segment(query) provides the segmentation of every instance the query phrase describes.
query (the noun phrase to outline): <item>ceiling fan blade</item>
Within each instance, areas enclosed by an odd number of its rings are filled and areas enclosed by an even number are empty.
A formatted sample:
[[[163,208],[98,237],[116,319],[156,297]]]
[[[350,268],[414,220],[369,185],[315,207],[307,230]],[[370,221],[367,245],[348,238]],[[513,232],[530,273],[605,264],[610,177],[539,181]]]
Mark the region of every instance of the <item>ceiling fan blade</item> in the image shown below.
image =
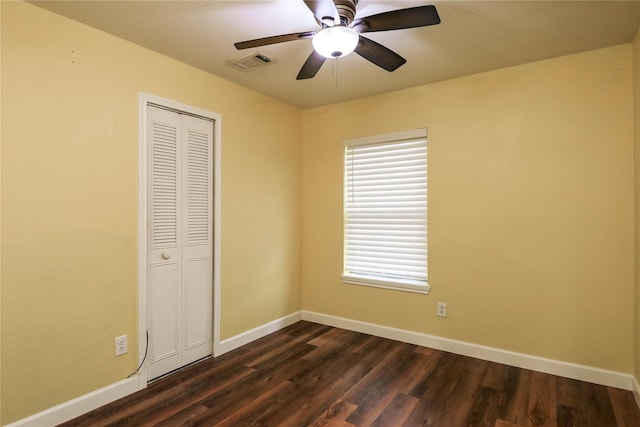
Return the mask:
[[[335,22],[340,23],[339,16],[337,9],[333,0],[304,0],[304,2],[307,6],[313,13],[317,20],[321,25],[323,18],[328,17],[332,18]]]
[[[317,73],[327,58],[319,54],[314,50],[305,62],[302,67],[296,79],[299,80],[313,78]]]
[[[240,42],[235,43],[234,45],[238,50],[257,47],[278,43],[311,38],[316,34],[312,31],[310,32],[302,32],[268,37],[251,40]]]
[[[372,40],[366,38],[360,35],[358,44],[355,49],[355,52],[372,63],[390,72],[394,71],[405,63],[406,63],[406,59],[405,59],[396,53]]]
[[[438,24],[441,22],[435,6],[429,5],[390,11],[354,20],[353,27],[357,31],[362,33],[366,32],[383,31],[413,28]]]

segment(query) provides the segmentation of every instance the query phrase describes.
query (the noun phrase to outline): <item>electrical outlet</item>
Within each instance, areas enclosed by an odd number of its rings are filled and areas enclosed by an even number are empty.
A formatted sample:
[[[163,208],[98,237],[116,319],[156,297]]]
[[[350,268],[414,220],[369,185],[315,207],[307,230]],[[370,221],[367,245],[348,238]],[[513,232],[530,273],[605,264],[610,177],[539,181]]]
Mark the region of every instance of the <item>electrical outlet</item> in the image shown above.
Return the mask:
[[[438,302],[437,305],[437,316],[442,317],[447,317],[447,304],[444,302]]]
[[[128,352],[128,348],[127,335],[122,335],[124,336],[119,336],[115,338],[115,356],[119,356],[127,353]]]

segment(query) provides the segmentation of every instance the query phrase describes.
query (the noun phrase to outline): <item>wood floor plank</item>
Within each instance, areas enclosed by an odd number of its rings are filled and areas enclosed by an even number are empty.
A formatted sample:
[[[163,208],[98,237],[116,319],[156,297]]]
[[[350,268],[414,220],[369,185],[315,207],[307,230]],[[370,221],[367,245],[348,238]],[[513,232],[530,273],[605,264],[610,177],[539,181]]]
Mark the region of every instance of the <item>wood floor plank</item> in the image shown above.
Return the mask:
[[[346,427],[355,426],[352,424],[347,422],[346,419],[357,407],[357,406],[342,400],[338,400],[327,408],[327,410],[322,412],[315,420],[310,423],[310,426],[315,427]]]
[[[67,427],[91,426],[154,427],[196,426],[315,427],[403,426],[472,427],[530,427],[534,426],[575,427],[640,427],[640,411],[631,392],[512,367],[350,331],[302,321],[216,358],[203,361],[152,383],[145,389],[63,424]]]
[[[126,417],[127,421],[131,423],[153,425],[162,424],[164,420],[181,419],[190,419],[207,411],[200,411],[204,406],[200,402],[221,390],[238,382],[254,373],[255,370],[246,366],[230,366],[228,370],[213,370],[211,375],[200,375],[196,377],[197,381],[187,383],[179,394],[166,397],[166,390],[155,399],[148,399],[150,404],[147,408],[135,407],[135,414]],[[120,418],[127,414],[120,413]],[[185,413],[190,414],[185,417]]]
[[[420,398],[420,404],[413,412],[408,420],[408,425],[415,425],[434,426],[436,421],[445,417],[454,417],[452,413],[446,414],[442,412],[447,409],[447,402],[450,398],[453,391],[465,372],[465,368],[464,364],[466,359],[462,356],[444,352],[439,364],[429,376],[420,388],[424,387],[424,393]]]
[[[581,424],[576,420],[575,408],[559,404],[557,407],[557,427],[574,427]]]
[[[472,410],[475,401],[478,397],[480,393],[480,385],[486,369],[488,362],[477,359],[467,358],[463,358],[464,367],[461,374],[451,380],[457,380],[455,387],[449,397],[444,404],[443,409],[433,418],[433,422],[430,424],[435,426],[448,425],[452,427],[465,426],[469,426],[469,419],[473,417]]]
[[[626,391],[611,387],[607,387],[616,420],[616,425],[619,427],[629,427],[640,426],[640,415],[637,404],[632,394]]]
[[[504,420],[497,420],[495,424],[494,423],[494,427],[523,427],[525,426],[515,424]]]
[[[581,385],[580,381],[563,377],[557,377],[557,404],[572,408],[577,408],[582,404],[581,391]]]
[[[279,360],[286,360],[297,356],[306,354],[314,350],[317,347],[309,344],[309,338],[314,338],[325,333],[328,328],[317,328],[308,333],[297,337],[293,337],[285,335],[281,336],[279,341],[270,344],[266,339],[263,346],[256,348],[254,359],[246,362],[247,366],[253,367],[259,370],[262,365],[271,365],[275,363]]]
[[[583,404],[581,385],[579,381],[572,379],[561,377],[557,377],[557,409],[558,417],[557,421],[558,427],[573,427],[577,425],[585,425],[586,420],[579,418],[579,409]]]
[[[139,425],[142,427],[150,426],[161,427],[171,427],[188,425],[189,424],[200,416],[208,412],[209,408],[203,405],[196,404],[175,413],[169,417],[158,420],[156,416],[145,420],[144,422]]]
[[[481,385],[488,388],[499,391],[505,391],[512,385],[513,367],[507,365],[496,363],[491,363],[487,365]]]
[[[586,426],[600,427],[605,426],[615,426],[616,422],[607,387],[591,383],[581,382],[581,397],[582,395],[581,405],[578,409],[579,413],[577,415]]]
[[[528,420],[529,397],[531,387],[532,371],[523,369],[518,371],[517,378],[515,381],[505,413],[502,418],[503,420],[514,424],[529,425]]]
[[[531,389],[529,397],[528,412],[529,424],[533,427],[552,427],[557,425],[557,388],[556,379],[554,376],[538,372],[533,372],[531,379]]]
[[[330,328],[325,332],[308,341],[308,344],[312,345],[318,348],[328,345],[332,345],[336,343],[340,338],[342,336],[349,333],[351,334],[355,334],[355,332],[349,331],[339,328]]]
[[[403,394],[397,394],[394,398],[384,409],[371,425],[374,427],[397,426],[405,425],[409,417],[419,404],[420,400],[414,397]]]
[[[446,374],[446,369],[448,365],[452,364],[454,360],[451,353],[443,352],[438,352],[431,356],[430,359],[429,369],[425,368],[424,376],[417,382],[409,394],[418,398],[423,398],[427,393],[429,389],[433,387],[434,381],[444,377]]]
[[[283,427],[305,425],[312,422],[334,402],[338,400],[369,371],[370,367],[366,364],[359,363],[360,355],[350,352],[348,344],[343,348],[334,348],[334,352],[321,362],[316,360],[315,368],[295,376],[290,379],[295,388],[287,403],[269,416],[260,419],[261,423],[268,425],[277,425]],[[359,335],[353,337],[352,343],[359,342],[367,337]]]
[[[265,392],[253,397],[250,401],[245,403],[242,408],[234,411],[221,420],[216,420],[215,425],[221,427],[233,427],[243,425],[252,425],[254,421],[270,411],[275,402],[282,402],[284,398],[279,396],[293,388],[293,384],[288,381],[282,381],[265,390]],[[198,425],[213,425],[209,423],[210,417],[202,416],[198,418]]]
[[[502,416],[508,402],[508,396],[502,391],[481,385],[469,413],[467,420],[467,425],[471,427],[490,426],[494,425],[497,420]]]
[[[298,372],[308,368],[309,363],[302,358],[298,358],[286,364],[282,361],[277,365],[257,371],[253,374],[238,382],[235,387],[223,389],[201,401],[202,404],[210,408],[209,412],[198,418],[198,423],[205,425],[214,425],[215,422],[225,419],[235,412],[244,412],[243,408],[249,407],[248,406],[265,394],[270,393],[275,388],[279,388],[283,382],[287,381],[293,372]]]
[[[422,354],[426,356],[430,356],[437,352],[437,350],[425,347],[419,346],[418,346],[415,351]]]
[[[514,394],[517,387],[519,370],[506,365],[494,363],[488,363],[477,397],[474,402],[468,420],[468,426],[489,426],[494,425],[496,421],[501,419],[506,416],[506,412],[511,398]]]
[[[405,380],[399,389],[399,393],[414,396],[418,395],[419,396],[423,394],[423,392],[419,392],[418,389],[420,385],[424,386],[425,382],[429,377],[439,363],[440,355],[443,353],[434,351],[428,352],[418,351],[415,352],[420,355],[421,362],[417,365],[413,371],[405,374]],[[419,347],[416,349],[421,349],[424,347]]]
[[[398,382],[402,380],[398,373],[410,371],[425,358],[421,355],[415,352],[415,346],[408,344],[396,342],[392,350],[382,359],[380,363],[371,370],[357,385],[345,393],[344,399],[354,404],[358,407],[349,417],[346,421],[358,425],[371,425],[384,409],[395,397],[400,386]]]

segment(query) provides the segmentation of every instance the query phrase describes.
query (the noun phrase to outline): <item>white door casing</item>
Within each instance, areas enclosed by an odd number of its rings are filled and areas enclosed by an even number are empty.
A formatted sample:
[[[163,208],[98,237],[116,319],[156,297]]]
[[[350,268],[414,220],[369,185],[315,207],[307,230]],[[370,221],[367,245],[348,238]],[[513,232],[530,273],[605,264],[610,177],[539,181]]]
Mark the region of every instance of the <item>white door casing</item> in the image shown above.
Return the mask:
[[[219,346],[219,270],[220,262],[219,155],[220,117],[214,114],[142,94],[141,99],[141,123],[145,124],[141,134],[141,173],[139,293],[140,299],[139,325],[140,362],[147,355],[140,377],[142,383],[214,353]],[[155,104],[188,113],[184,114],[150,105]],[[145,329],[150,337],[147,343]]]

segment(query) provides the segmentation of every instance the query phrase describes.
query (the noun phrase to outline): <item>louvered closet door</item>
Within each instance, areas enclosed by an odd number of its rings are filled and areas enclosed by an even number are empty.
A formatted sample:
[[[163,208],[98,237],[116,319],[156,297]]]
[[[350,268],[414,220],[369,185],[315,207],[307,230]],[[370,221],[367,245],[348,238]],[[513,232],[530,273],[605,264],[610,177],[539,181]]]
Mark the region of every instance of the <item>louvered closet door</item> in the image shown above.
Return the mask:
[[[209,121],[150,106],[148,110],[149,181],[149,271],[148,277],[149,373],[148,378],[152,379],[212,354],[212,147],[213,123]]]

